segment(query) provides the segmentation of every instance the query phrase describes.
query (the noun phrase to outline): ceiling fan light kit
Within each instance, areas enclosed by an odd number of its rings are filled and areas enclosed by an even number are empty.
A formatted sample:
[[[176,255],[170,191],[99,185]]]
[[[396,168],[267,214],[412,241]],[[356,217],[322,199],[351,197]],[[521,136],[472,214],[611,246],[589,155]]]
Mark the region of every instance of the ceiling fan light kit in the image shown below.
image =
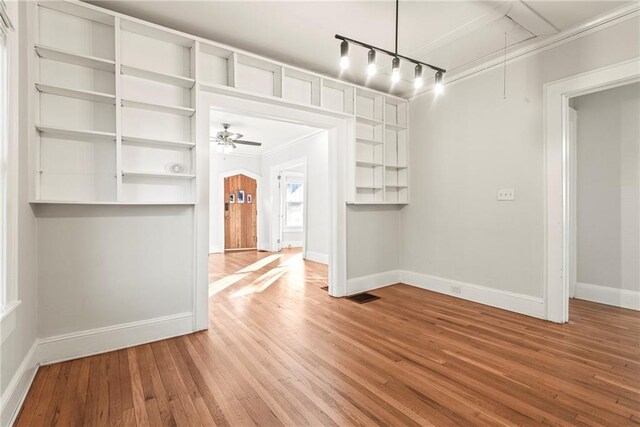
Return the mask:
[[[210,140],[217,142],[216,147],[216,152],[223,154],[229,154],[233,152],[233,150],[237,148],[237,144],[253,146],[259,147],[263,143],[251,141],[241,140],[244,136],[243,134],[230,132],[228,129],[232,126],[228,123],[223,123],[222,125],[224,130],[217,132],[216,137]]]
[[[340,47],[340,66],[342,70],[348,69],[350,63],[349,54],[349,44],[360,46],[369,49],[368,56],[367,75],[371,76],[375,75],[377,71],[376,60],[376,51],[392,57],[392,67],[391,80],[393,84],[397,83],[400,79],[400,59],[415,64],[415,71],[414,86],[417,90],[422,87],[424,83],[423,78],[423,67],[429,68],[436,72],[434,90],[437,95],[443,93],[443,81],[445,69],[399,54],[398,53],[398,20],[399,0],[396,0],[395,41],[395,48],[394,52],[338,34],[334,35],[336,39],[342,40]]]

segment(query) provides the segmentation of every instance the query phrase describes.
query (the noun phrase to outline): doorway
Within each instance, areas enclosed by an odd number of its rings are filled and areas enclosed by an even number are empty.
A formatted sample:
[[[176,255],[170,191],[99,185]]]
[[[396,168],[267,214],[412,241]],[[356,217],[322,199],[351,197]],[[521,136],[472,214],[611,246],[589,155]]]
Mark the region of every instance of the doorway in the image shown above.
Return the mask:
[[[224,205],[225,209],[224,218],[225,251],[250,250],[257,250],[257,206],[258,201],[257,188],[257,180],[242,174],[238,174],[224,178]]]
[[[640,60],[634,59],[610,66],[594,70],[554,82],[547,83],[544,88],[544,134],[546,169],[545,195],[546,201],[545,217],[546,239],[546,259],[545,318],[553,322],[564,323],[569,321],[569,303],[571,288],[570,284],[572,267],[575,258],[572,248],[572,236],[575,232],[576,223],[571,206],[572,201],[575,200],[571,177],[572,165],[575,161],[576,151],[571,147],[569,119],[571,98],[625,85],[640,81]]]

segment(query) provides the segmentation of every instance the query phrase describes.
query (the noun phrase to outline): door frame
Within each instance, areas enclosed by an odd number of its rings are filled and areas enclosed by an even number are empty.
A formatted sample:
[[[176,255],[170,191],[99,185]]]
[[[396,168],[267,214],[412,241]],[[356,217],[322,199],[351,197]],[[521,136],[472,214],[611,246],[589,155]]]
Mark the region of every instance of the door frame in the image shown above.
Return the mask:
[[[307,238],[308,210],[307,211],[308,195],[307,191],[308,187],[308,161],[306,156],[305,156],[272,166],[270,170],[271,194],[272,194],[271,205],[272,212],[278,213],[272,217],[270,222],[271,234],[274,238],[271,244],[272,247],[277,253],[281,248],[283,228],[282,224],[283,208],[283,199],[282,194],[283,188],[278,188],[278,182],[277,178],[279,173],[284,169],[302,165],[303,169],[304,200],[303,201],[304,206],[303,219],[303,258],[306,258]],[[277,239],[280,239],[280,244],[277,243]]]
[[[346,229],[347,205],[348,159],[348,149],[355,137],[355,117],[349,114],[318,109],[317,111],[293,106],[284,106],[279,100],[272,101],[267,98],[261,99],[247,99],[215,93],[213,88],[208,91],[196,90],[197,118],[196,189],[197,203],[194,210],[194,226],[195,230],[194,249],[194,269],[193,312],[194,330],[203,330],[208,328],[209,320],[209,298],[208,294],[210,210],[212,205],[210,198],[211,183],[210,178],[215,171],[210,171],[210,109],[222,109],[279,120],[304,124],[328,131],[329,171],[329,258],[328,275],[329,295],[336,297],[346,296],[347,287],[347,234]]]
[[[546,281],[544,293],[546,319],[558,323],[566,323],[569,319],[569,300],[570,290],[569,279],[570,265],[572,245],[571,239],[576,225],[571,216],[572,209],[569,205],[573,198],[570,182],[570,165],[577,154],[570,147],[568,133],[569,100],[574,97],[640,81],[640,58],[635,58],[630,60],[544,84],[543,118],[546,179],[545,184],[545,273]]]
[[[221,215],[218,220],[219,237],[218,247],[221,250],[214,252],[209,253],[224,253],[226,249],[225,246],[225,227],[224,216],[225,212],[224,207],[226,202],[224,199],[224,179],[236,175],[244,175],[255,180],[256,182],[256,193],[259,197],[261,193],[261,176],[243,168],[240,168],[219,173],[216,183],[218,187],[218,194],[222,194],[222,198],[219,198],[219,202],[213,201],[212,206],[218,204],[217,209]],[[256,245],[258,250],[261,250],[260,225],[260,221],[256,220],[256,234],[257,238]],[[260,218],[263,213],[263,210],[259,201],[261,199],[256,198],[253,203],[256,203],[257,217]]]

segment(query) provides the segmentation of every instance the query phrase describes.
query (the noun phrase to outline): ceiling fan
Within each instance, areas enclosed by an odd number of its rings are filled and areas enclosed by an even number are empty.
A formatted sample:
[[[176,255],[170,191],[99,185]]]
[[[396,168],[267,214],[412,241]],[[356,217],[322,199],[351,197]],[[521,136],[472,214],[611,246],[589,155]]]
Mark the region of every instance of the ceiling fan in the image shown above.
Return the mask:
[[[263,144],[259,142],[241,140],[243,134],[231,132],[227,129],[229,129],[231,125],[227,123],[222,124],[224,130],[217,132],[216,137],[211,138],[211,141],[217,142],[216,149],[218,153],[222,153],[227,154],[232,152],[236,148],[236,144],[239,144],[253,146],[260,146]]]

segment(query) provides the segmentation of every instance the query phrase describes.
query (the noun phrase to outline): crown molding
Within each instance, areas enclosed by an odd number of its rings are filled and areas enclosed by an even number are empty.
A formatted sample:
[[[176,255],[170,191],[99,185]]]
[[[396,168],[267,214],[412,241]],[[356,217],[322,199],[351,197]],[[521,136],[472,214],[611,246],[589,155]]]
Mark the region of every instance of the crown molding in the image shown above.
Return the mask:
[[[629,19],[640,16],[640,2],[636,1],[616,9],[572,28],[544,38],[539,41],[513,51],[507,54],[506,62],[509,63],[525,59],[529,57],[604,29],[611,26],[619,24]],[[451,85],[468,79],[489,71],[504,64],[505,58],[493,58],[469,69],[454,73],[447,73],[446,81],[446,85]],[[409,102],[431,92],[434,84],[425,86],[425,90],[408,98]]]

